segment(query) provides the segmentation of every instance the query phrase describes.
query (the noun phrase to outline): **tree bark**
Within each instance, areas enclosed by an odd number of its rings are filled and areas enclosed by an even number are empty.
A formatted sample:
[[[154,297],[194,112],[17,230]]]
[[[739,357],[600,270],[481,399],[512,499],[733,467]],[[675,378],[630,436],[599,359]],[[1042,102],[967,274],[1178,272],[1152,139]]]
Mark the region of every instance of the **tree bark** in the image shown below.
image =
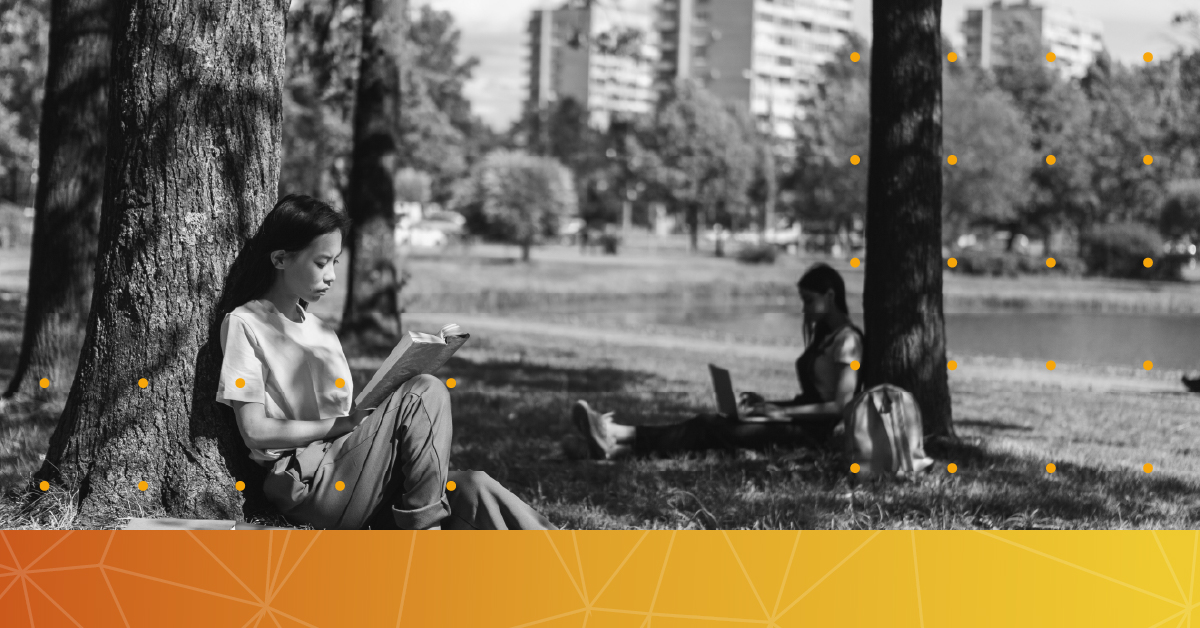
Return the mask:
[[[279,172],[286,1],[282,0],[114,0],[108,145],[94,294],[78,371],[43,465],[35,476],[78,490],[80,521],[100,521],[129,512],[159,512],[178,517],[242,519],[243,500],[234,483],[242,478],[252,490],[255,471],[230,410],[214,401],[222,357],[215,308],[228,268],[275,200]]]
[[[37,398],[65,398],[75,374],[90,309],[104,171],[107,123],[107,85],[109,78],[111,5],[109,0],[52,0],[46,85],[39,135],[39,169],[29,278],[22,343],[17,365],[4,397],[25,393]],[[38,382],[45,377],[50,386],[43,390]]]
[[[870,154],[868,178],[867,257],[864,284],[866,350],[864,379],[867,387],[887,382],[911,391],[922,410],[926,435],[953,435],[944,335],[941,252],[942,138],[940,31],[941,0],[875,0],[871,71],[870,121]]]
[[[399,286],[395,261],[393,173],[398,166],[397,148],[399,144],[401,82],[400,77],[406,25],[407,0],[363,0],[362,51],[354,119],[353,160],[348,186],[348,212],[353,221],[349,247],[349,283],[340,330],[342,338],[364,346],[394,342],[400,333]]]

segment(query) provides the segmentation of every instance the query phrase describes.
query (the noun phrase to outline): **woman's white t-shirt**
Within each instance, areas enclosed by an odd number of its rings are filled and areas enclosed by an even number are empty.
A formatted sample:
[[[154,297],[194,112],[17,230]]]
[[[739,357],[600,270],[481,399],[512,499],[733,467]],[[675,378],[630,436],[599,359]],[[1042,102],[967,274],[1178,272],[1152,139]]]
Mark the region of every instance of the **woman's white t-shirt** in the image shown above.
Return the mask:
[[[223,360],[216,400],[233,407],[232,401],[264,403],[266,417],[291,420],[319,420],[348,415],[352,405],[353,385],[349,367],[338,337],[315,316],[298,305],[297,312],[303,322],[288,319],[270,300],[256,299],[243,304],[225,316],[221,329]],[[249,457],[267,467],[290,449],[252,449]],[[341,388],[337,387],[337,379],[344,380]],[[243,380],[242,387],[236,386],[239,379]]]

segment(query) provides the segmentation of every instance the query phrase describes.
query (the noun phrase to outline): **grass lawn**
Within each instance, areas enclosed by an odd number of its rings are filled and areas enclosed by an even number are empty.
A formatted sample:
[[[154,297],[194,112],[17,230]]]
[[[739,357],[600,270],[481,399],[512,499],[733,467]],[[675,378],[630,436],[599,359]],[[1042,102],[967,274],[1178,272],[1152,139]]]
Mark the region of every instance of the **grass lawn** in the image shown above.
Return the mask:
[[[481,249],[468,259],[410,258],[408,295],[429,300],[427,309],[414,300],[405,325],[430,330],[451,319],[433,312],[472,312],[473,338],[438,375],[458,380],[452,393],[455,421],[454,468],[485,470],[565,528],[1195,528],[1200,515],[1200,395],[1148,392],[1177,374],[1063,364],[1050,374],[1040,364],[990,358],[965,358],[950,379],[959,440],[928,443],[936,467],[912,483],[856,482],[838,449],[719,452],[611,462],[582,461],[571,455],[572,428],[565,422],[572,401],[581,398],[631,424],[676,421],[713,407],[705,363],[718,362],[732,370],[736,387],[791,397],[796,387],[791,363],[799,349],[790,338],[776,347],[600,325],[585,317],[574,326],[560,314],[603,308],[603,301],[581,306],[592,294],[659,293],[673,303],[720,290],[794,294],[793,284],[809,260],[789,258],[767,268],[672,253],[655,256],[650,267],[634,258],[582,258],[572,250],[536,250],[530,267],[505,262],[503,249]],[[1019,284],[1001,280],[972,280],[948,275],[947,291],[984,295],[1019,289],[1030,294],[1124,298],[1164,293],[1178,304],[1194,298],[1196,287],[1042,277]],[[0,422],[0,486],[18,490],[36,466],[57,418],[57,407],[9,406]],[[19,512],[11,497],[0,505],[0,527],[71,527],[63,496],[51,494],[36,513]],[[10,373],[20,327],[13,320],[0,327],[0,378]],[[335,320],[342,298],[336,291],[312,309],[324,319]],[[358,386],[369,376],[378,360],[351,356]],[[861,283],[861,272],[843,269],[852,288]],[[528,299],[508,301],[490,294],[528,294]],[[531,315],[553,307],[560,315]]]

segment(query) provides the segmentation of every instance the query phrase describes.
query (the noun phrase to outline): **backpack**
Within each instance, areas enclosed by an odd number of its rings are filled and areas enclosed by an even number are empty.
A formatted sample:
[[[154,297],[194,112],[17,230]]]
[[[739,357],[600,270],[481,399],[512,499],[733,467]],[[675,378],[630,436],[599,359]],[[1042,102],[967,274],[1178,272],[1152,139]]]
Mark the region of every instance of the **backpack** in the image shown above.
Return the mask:
[[[859,393],[844,409],[845,447],[849,462],[859,464],[858,476],[910,477],[932,465],[933,461],[924,453],[922,418],[920,409],[911,393],[892,384],[881,384]]]

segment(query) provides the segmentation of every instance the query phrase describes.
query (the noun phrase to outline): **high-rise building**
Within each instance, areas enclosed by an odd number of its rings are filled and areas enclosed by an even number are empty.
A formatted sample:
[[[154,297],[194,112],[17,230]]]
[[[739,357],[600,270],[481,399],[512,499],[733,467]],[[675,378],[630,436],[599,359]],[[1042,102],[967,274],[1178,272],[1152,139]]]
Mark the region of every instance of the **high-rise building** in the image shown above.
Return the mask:
[[[588,111],[589,124],[601,129],[606,128],[614,116],[652,113],[658,95],[653,84],[653,64],[658,55],[652,24],[654,14],[632,2],[606,0],[602,2],[578,2],[564,4],[560,9],[534,10],[529,23],[529,104],[537,110],[570,97]],[[616,51],[612,45],[622,34],[636,31],[644,34],[639,43]]]
[[[1054,67],[1066,78],[1082,78],[1089,66],[1103,48],[1103,25],[1094,18],[1077,16],[1068,9],[1035,5],[1026,0],[1019,4],[1003,6],[1000,0],[996,0],[983,9],[969,9],[961,28],[965,39],[965,55],[967,63],[976,67],[991,68],[1007,64],[1016,42],[1024,36],[1039,40],[1044,52],[1053,52],[1055,56]]]
[[[726,100],[744,105],[758,119],[761,129],[787,141],[795,137],[794,121],[806,115],[799,102],[815,86],[821,65],[830,60],[852,29],[852,0],[661,0],[658,5],[657,29],[661,59],[657,67],[656,78],[660,86],[689,77]]]

